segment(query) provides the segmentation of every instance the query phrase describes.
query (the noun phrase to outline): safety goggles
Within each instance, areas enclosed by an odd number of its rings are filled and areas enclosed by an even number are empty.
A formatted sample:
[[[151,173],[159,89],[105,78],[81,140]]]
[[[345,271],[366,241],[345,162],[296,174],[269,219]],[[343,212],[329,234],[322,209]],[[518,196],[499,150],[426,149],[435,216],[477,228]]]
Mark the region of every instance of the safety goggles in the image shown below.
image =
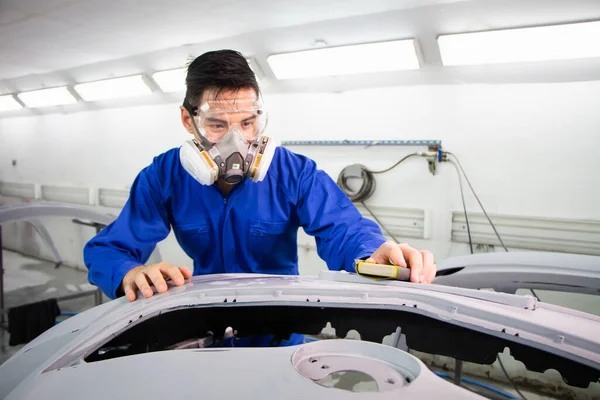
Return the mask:
[[[236,99],[234,100],[222,100],[208,101],[200,105],[197,114],[197,121],[200,134],[213,143],[217,143],[226,135],[230,132],[235,131],[242,135],[245,140],[252,141],[259,137],[265,130],[267,119],[267,115],[260,101],[256,99]]]

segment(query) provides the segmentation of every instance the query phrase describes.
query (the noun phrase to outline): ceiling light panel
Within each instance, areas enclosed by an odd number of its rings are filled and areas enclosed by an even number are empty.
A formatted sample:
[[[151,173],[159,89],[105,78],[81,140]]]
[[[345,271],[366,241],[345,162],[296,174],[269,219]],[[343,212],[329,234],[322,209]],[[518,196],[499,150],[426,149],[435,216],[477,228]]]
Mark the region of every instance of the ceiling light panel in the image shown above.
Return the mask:
[[[67,87],[55,87],[57,88],[52,88],[20,93],[16,96],[28,107],[33,108],[64,105],[73,104],[77,102],[74,96],[68,91]]]
[[[0,112],[11,111],[17,110],[23,108],[21,104],[16,101],[12,95],[2,95],[4,96],[0,96]]]
[[[269,56],[267,60],[277,79],[291,79],[382,72],[419,69],[419,63],[415,48],[414,40],[405,40],[384,42],[336,47],[273,55]]]
[[[600,21],[517,29],[513,29],[439,36],[438,40],[442,61],[445,66],[473,65],[561,60],[600,57],[600,45],[598,41],[600,37]]]
[[[74,90],[80,95],[83,100],[88,101],[96,101],[135,97],[151,94],[151,90],[144,81],[142,75],[135,75],[126,77],[104,80],[93,82],[78,84],[74,86]]]
[[[185,80],[187,67],[183,67],[181,68],[157,72],[152,75],[153,80],[155,81],[163,92],[173,92],[184,91],[186,87]]]
[[[156,72],[152,76],[152,78],[157,84],[163,92],[176,92],[185,91],[186,87],[186,83],[185,83],[187,72],[187,67],[183,67],[175,69]],[[259,73],[256,71],[254,61],[247,57],[246,60],[255,74],[257,81],[260,82],[261,77]]]

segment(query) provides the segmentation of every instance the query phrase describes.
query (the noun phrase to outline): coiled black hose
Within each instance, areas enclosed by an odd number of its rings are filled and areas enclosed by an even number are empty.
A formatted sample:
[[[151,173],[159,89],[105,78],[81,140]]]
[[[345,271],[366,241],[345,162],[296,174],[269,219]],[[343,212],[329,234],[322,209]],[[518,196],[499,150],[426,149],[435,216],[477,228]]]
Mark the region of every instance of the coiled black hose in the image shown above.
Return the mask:
[[[361,203],[364,207],[387,234],[397,243],[400,243],[387,228],[386,228],[365,203],[365,201],[371,197],[375,191],[376,187],[376,182],[374,174],[379,174],[387,172],[391,170],[406,160],[414,156],[420,155],[416,153],[411,153],[400,160],[392,166],[384,170],[378,171],[372,171],[362,164],[353,164],[346,167],[338,174],[337,184],[341,189],[349,198],[353,203]],[[362,180],[362,185],[356,190],[352,189],[348,184],[351,180]]]
[[[416,153],[411,153],[401,159],[391,167],[380,171],[374,171],[370,170],[365,166],[361,164],[353,164],[346,167],[341,171],[338,177],[337,182],[338,185],[347,196],[354,202],[363,202],[372,196],[376,188],[375,174],[381,174],[389,171],[393,169],[409,158],[420,155]],[[348,186],[348,182],[352,180],[358,180],[362,180],[362,184],[358,190],[354,190]]]

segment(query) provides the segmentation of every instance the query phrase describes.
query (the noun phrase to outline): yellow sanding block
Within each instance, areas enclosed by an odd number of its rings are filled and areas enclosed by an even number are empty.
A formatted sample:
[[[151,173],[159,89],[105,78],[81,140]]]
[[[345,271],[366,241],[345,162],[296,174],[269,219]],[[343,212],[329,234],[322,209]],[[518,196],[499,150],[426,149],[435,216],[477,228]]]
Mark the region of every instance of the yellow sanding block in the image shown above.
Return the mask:
[[[410,269],[401,267],[394,265],[389,265],[372,263],[361,260],[356,260],[356,270],[358,274],[374,278],[387,279],[391,279],[407,281],[410,279]]]

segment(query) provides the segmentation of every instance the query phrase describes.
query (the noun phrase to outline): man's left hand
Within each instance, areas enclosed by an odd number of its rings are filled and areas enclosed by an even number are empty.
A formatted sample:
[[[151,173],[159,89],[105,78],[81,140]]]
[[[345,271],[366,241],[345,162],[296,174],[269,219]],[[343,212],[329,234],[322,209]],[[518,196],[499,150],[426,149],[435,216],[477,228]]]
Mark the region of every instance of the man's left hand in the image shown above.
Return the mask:
[[[392,264],[406,268],[410,268],[410,281],[416,283],[431,283],[435,277],[437,268],[434,262],[434,258],[432,253],[428,251],[420,251],[413,248],[406,244],[397,244],[391,241],[387,241],[376,250],[366,261],[379,264]]]

